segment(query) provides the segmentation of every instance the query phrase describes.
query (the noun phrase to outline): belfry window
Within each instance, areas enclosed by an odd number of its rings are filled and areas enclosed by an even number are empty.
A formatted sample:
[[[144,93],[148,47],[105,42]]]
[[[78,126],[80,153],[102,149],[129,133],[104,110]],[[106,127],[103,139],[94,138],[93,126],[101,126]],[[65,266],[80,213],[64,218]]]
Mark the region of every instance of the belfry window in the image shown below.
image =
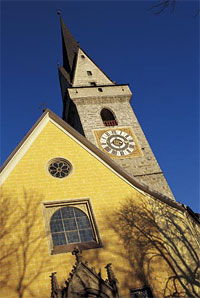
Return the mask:
[[[101,117],[103,122],[105,126],[114,126],[118,125],[116,120],[112,112],[109,110],[105,108],[103,108],[101,112]]]

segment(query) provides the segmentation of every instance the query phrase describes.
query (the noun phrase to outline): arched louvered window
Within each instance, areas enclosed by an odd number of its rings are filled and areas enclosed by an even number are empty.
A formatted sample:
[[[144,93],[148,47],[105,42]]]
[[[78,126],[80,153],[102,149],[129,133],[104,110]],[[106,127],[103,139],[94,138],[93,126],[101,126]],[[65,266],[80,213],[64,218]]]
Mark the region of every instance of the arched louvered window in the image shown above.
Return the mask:
[[[103,108],[101,112],[101,117],[103,122],[105,126],[114,126],[118,125],[116,120],[112,112],[109,110],[105,108]]]
[[[94,241],[94,237],[92,227],[87,215],[81,210],[77,208],[73,207],[64,207],[57,210],[52,216],[50,222],[50,228],[52,237],[53,245],[54,246],[64,245],[74,243],[79,243],[83,242]]]

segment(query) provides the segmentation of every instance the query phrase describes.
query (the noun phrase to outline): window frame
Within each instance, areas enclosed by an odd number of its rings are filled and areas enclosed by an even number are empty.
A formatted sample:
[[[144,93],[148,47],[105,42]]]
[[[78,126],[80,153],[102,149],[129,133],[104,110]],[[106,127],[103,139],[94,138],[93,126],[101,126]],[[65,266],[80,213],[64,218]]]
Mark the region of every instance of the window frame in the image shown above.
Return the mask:
[[[47,239],[49,251],[51,255],[63,253],[72,252],[75,246],[78,245],[78,246],[81,250],[85,250],[90,249],[99,248],[103,247],[102,244],[97,226],[94,215],[90,200],[91,199],[73,199],[73,200],[51,201],[46,202],[42,202],[43,204],[43,215],[45,224],[45,228]],[[59,209],[63,207],[72,207],[77,208],[84,212],[87,216],[90,222],[91,226],[94,236],[95,240],[91,241],[83,242],[79,242],[62,245],[60,245],[54,246],[53,243],[50,226],[50,222],[52,215]]]
[[[118,126],[118,123],[117,118],[115,114],[112,110],[113,109],[111,109],[107,107],[102,107],[100,112],[100,116],[103,123],[105,127],[111,127]],[[104,115],[102,115],[103,110],[106,110],[112,114],[112,117],[115,119],[106,120],[104,119]]]
[[[47,173],[52,177],[50,178],[54,178],[58,180],[62,180],[68,178],[73,172],[73,166],[71,162],[65,158],[61,157],[56,157],[51,159],[47,162],[46,169]],[[52,174],[49,169],[51,164],[56,163],[61,163],[59,162],[67,164],[69,168],[69,170],[66,176],[62,177],[57,177]]]

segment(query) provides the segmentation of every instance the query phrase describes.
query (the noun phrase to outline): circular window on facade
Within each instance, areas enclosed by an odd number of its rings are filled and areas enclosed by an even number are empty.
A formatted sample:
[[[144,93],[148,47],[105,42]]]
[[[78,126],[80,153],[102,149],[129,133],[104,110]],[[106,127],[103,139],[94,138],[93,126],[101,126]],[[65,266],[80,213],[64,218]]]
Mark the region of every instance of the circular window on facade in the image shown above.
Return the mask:
[[[56,159],[52,159],[48,164],[48,170],[51,175],[56,178],[64,178],[68,176],[71,172],[72,170],[72,166],[70,162],[69,161],[62,158],[54,158]]]

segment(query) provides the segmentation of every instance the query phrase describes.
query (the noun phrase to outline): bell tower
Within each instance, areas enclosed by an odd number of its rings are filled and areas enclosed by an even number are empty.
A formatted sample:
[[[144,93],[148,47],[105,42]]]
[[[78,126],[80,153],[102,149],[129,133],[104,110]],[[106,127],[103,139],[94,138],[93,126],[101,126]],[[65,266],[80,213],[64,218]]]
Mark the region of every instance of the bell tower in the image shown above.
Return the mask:
[[[138,121],[130,104],[132,94],[127,84],[117,84],[110,79],[81,48],[73,37],[60,16],[62,40],[63,58],[63,66],[58,67],[63,103],[63,119],[75,129],[106,154],[131,175],[137,178],[140,182],[145,184],[154,190],[173,199],[173,195],[159,166]]]

